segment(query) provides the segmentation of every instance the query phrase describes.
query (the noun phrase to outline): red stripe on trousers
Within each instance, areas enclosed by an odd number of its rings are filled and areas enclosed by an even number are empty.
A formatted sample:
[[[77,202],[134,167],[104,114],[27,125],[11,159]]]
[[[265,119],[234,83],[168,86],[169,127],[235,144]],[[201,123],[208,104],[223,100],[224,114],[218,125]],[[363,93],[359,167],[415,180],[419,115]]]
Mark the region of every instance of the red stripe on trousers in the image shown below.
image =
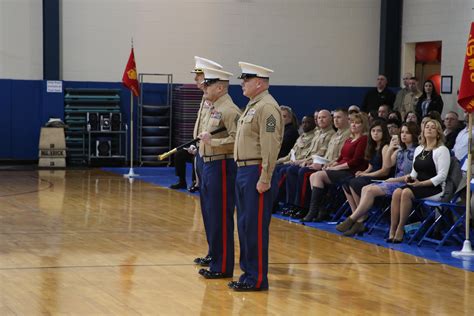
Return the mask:
[[[263,276],[263,255],[262,251],[263,245],[262,235],[263,225],[263,217],[264,197],[264,193],[260,193],[259,196],[258,218],[258,273],[258,277],[257,279],[256,288],[260,288],[262,282]],[[261,173],[262,167],[260,164],[259,169],[261,175]]]
[[[281,178],[278,183],[278,187],[281,188],[281,187],[284,182],[286,178],[286,174],[284,174]]]
[[[304,203],[306,192],[306,188],[309,176],[313,173],[311,172],[306,172],[308,173],[304,173],[303,182],[300,194],[300,206],[303,207],[304,207]]]
[[[227,213],[226,215],[227,201],[227,196],[226,173],[226,161],[224,158],[222,161],[222,244],[223,249],[222,260],[222,267],[221,272],[223,273],[227,273],[226,268],[227,245],[227,225],[226,221]]]

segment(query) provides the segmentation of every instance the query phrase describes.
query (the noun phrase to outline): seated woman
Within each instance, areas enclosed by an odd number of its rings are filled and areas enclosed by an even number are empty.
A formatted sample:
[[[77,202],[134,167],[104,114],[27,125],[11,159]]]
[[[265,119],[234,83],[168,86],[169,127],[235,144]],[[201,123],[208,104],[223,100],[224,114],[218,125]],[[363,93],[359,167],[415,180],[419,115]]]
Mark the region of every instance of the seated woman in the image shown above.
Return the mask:
[[[389,237],[386,242],[400,243],[403,241],[404,233],[404,228],[411,210],[414,199],[422,199],[439,200],[444,192],[444,188],[450,165],[450,153],[448,148],[443,144],[444,140],[444,134],[440,123],[434,119],[430,119],[425,124],[421,132],[420,145],[415,149],[413,167],[410,175],[405,177],[406,185],[395,190],[392,196],[391,209],[391,223]]]
[[[413,111],[408,111],[404,119],[404,122],[413,122],[417,124],[419,120],[417,114]]]
[[[372,179],[384,179],[389,175],[391,166],[382,169],[383,161],[386,161],[389,154],[388,150],[390,139],[389,132],[386,123],[380,120],[375,120],[370,129],[370,135],[365,154],[365,158],[369,163],[368,168],[363,171],[357,171],[354,178],[343,184],[343,189],[352,211],[354,212],[360,200],[361,191],[363,187],[371,183]]]
[[[420,132],[419,126],[413,122],[403,123],[399,142],[396,138],[392,139],[388,148],[388,159],[384,161],[384,165],[390,168],[396,164],[396,169],[394,178],[390,178],[383,182],[366,186],[362,190],[360,201],[357,207],[349,217],[343,222],[336,226],[337,230],[344,233],[345,236],[351,236],[364,231],[365,229],[363,222],[365,216],[374,203],[375,198],[379,196],[392,195],[396,189],[405,185],[405,175],[409,174],[412,170],[414,153],[415,149],[418,144],[418,139]]]
[[[363,113],[355,113],[350,116],[350,125],[351,137],[346,140],[341,150],[339,158],[333,163],[323,167],[323,170],[313,173],[310,177],[310,181],[312,189],[311,201],[308,214],[300,222],[320,221],[324,220],[328,214],[320,209],[327,187],[334,183],[341,183],[353,177],[357,171],[365,170],[368,162],[364,159],[364,155],[367,144],[368,117]]]

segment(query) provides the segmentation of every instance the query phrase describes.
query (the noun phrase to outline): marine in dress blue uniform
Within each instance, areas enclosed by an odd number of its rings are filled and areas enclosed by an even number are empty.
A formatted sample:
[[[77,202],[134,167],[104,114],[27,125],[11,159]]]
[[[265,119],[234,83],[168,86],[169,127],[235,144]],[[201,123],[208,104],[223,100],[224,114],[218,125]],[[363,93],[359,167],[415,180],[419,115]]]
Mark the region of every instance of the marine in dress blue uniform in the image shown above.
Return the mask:
[[[240,246],[240,267],[243,272],[238,281],[233,281],[228,284],[231,289],[238,291],[256,291],[268,289],[268,263],[269,229],[273,203],[277,192],[277,179],[274,169],[282,141],[283,130],[282,115],[278,104],[268,91],[270,74],[274,71],[264,67],[243,62],[238,62],[242,70],[241,74],[243,94],[250,99],[244,112],[238,122],[234,148],[234,157],[237,164],[236,199],[239,238]]]
[[[203,89],[204,73],[202,68],[217,69],[222,69],[223,67],[219,64],[211,60],[201,57],[195,56],[195,66],[192,73],[195,73],[195,79],[196,83],[200,89]],[[203,122],[207,120],[210,112],[210,104],[203,96],[198,113],[193,132],[193,138],[196,138],[202,132]],[[209,217],[205,210],[207,209],[205,205],[206,201],[206,198],[200,190],[200,202],[204,226],[208,245],[209,245]],[[191,153],[196,155],[195,160],[197,177],[200,181],[203,167],[203,161],[201,156],[194,147],[194,150],[190,149]],[[207,255],[203,257],[198,257],[194,259],[194,263],[204,266],[208,266],[211,262],[210,247],[209,246]]]
[[[232,74],[221,70],[203,68],[204,74],[204,98],[211,103],[209,114],[203,122],[203,130],[198,136],[201,140],[199,153],[203,161],[201,180],[201,191],[205,200],[204,211],[208,216],[208,232],[211,260],[209,269],[202,269],[198,272],[204,277],[210,279],[233,277],[234,261],[234,222],[236,166],[233,154],[235,137],[237,128],[237,122],[242,112],[233,102],[228,93],[228,82]],[[226,130],[211,136],[211,132],[225,126]]]

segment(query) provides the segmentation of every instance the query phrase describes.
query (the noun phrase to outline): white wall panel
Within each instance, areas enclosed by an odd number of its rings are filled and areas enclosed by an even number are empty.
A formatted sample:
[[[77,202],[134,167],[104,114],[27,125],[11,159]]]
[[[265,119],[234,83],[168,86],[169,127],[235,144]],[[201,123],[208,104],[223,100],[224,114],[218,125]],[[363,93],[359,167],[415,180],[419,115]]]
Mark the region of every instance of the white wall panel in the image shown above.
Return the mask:
[[[95,81],[120,81],[130,49],[130,37],[134,37],[136,60],[140,72],[157,72],[174,73],[176,82],[192,82],[192,77],[189,72],[193,65],[193,55],[208,57],[222,63],[228,70],[237,74],[239,70],[237,62],[241,60],[264,65],[275,70],[273,84],[357,86],[373,85],[377,74],[378,60],[380,1],[375,0],[179,0],[62,0],[62,72],[64,80]]]
[[[0,78],[9,79],[26,79],[35,80],[42,79],[43,75],[42,14],[42,0],[0,0]]]

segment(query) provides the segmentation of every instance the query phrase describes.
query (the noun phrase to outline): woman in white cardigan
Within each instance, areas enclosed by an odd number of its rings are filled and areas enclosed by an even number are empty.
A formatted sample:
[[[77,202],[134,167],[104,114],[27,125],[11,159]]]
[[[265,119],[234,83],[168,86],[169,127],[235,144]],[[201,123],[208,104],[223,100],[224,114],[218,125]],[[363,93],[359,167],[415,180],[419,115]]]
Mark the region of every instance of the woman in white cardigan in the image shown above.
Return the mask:
[[[450,153],[448,148],[444,144],[444,136],[442,128],[438,120],[430,119],[425,124],[421,134],[420,145],[415,149],[412,172],[404,178],[407,185],[395,190],[392,197],[391,208],[391,223],[389,237],[386,242],[397,243],[402,243],[404,235],[404,228],[413,204],[413,199],[422,199],[439,200],[444,192],[444,188],[450,165]]]

